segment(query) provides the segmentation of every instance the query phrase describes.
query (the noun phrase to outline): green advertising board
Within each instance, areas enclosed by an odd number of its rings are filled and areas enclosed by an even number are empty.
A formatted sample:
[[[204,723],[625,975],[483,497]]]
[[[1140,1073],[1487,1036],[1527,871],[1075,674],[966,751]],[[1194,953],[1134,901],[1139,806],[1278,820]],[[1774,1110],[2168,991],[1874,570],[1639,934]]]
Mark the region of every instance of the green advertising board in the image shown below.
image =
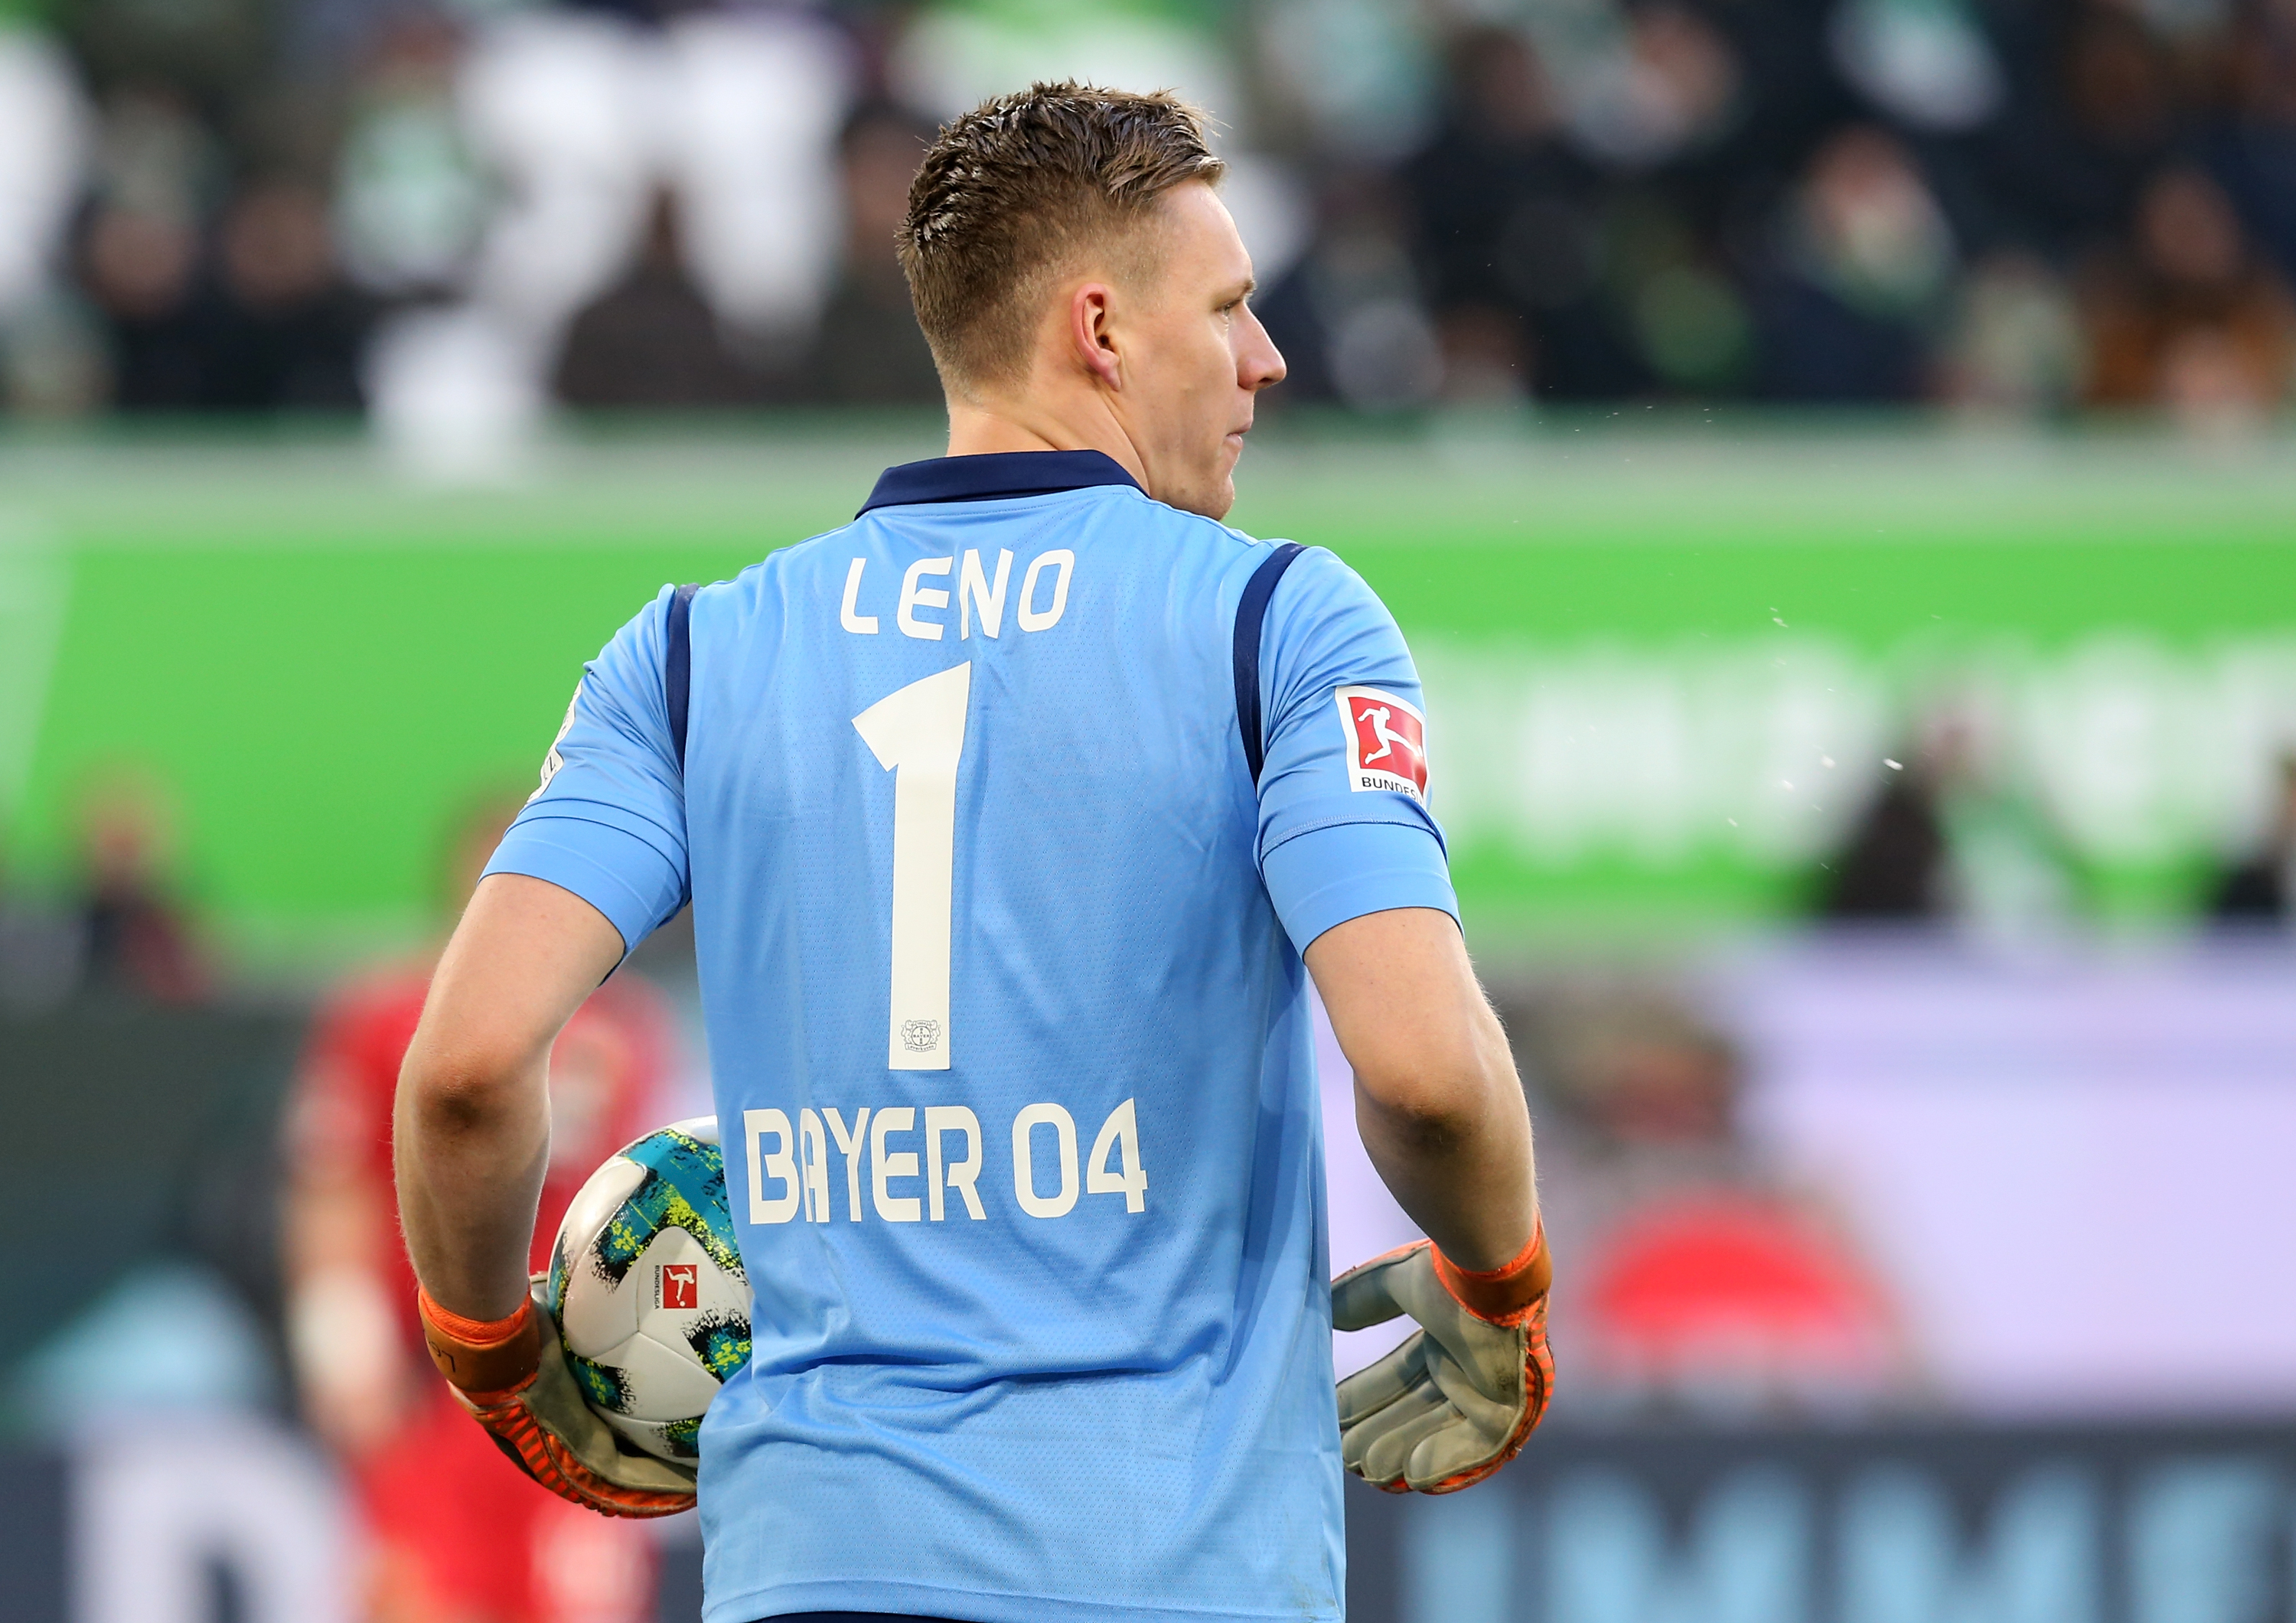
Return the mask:
[[[1382,592],[1414,643],[1429,685],[1434,807],[1447,826],[1470,925],[1488,939],[1530,932],[1707,930],[1791,914],[1864,801],[1940,709],[1971,717],[2004,782],[2054,832],[2086,910],[2118,918],[2173,915],[2210,862],[2259,825],[2277,750],[2296,741],[2296,463],[2279,440],[2200,445],[2132,436],[2043,437],[1987,428],[1753,430],[1602,419],[1529,426],[1440,423],[1389,435],[1270,434],[1247,455],[1236,524],[1333,547]],[[290,954],[419,927],[445,823],[477,794],[530,781],[583,660],[665,581],[715,578],[849,515],[880,465],[934,451],[929,422],[858,428],[769,422],[709,432],[601,434],[542,449],[524,473],[495,488],[439,489],[403,480],[359,443],[317,441],[12,442],[0,447],[0,801],[21,867],[53,877],[65,869],[73,798],[91,776],[132,762],[170,786],[183,819],[186,884],[248,950]]]

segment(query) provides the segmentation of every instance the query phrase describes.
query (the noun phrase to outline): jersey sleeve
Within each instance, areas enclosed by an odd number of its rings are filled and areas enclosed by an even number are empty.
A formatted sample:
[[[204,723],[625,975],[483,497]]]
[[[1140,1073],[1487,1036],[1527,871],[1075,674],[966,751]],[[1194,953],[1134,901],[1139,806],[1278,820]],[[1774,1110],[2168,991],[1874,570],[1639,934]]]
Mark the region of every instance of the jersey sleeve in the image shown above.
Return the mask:
[[[669,733],[663,661],[666,612],[674,587],[666,590],[622,629],[585,670],[542,769],[542,783],[510,828],[485,872],[521,873],[558,885],[589,902],[615,925],[627,952],[679,909],[690,893],[683,781]]]
[[[1382,602],[1360,577],[1328,551],[1316,547],[1303,553],[1285,574],[1269,602],[1261,640],[1260,679],[1266,756],[1259,784],[1259,858],[1268,893],[1295,947],[1302,951],[1324,930],[1362,914],[1401,907],[1431,907],[1458,916],[1442,832],[1426,806],[1425,717],[1420,683],[1401,633]]]

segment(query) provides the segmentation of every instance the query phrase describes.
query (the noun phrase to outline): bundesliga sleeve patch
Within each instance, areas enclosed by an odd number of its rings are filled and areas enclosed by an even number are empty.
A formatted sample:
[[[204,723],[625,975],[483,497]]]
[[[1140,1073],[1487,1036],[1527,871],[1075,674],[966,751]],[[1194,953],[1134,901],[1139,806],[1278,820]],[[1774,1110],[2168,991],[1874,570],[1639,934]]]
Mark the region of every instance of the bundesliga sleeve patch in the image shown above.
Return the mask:
[[[554,736],[540,771],[538,787],[528,799],[528,805],[540,799],[564,764],[561,748],[576,720],[581,689],[578,679],[576,689],[570,701],[561,726]]]
[[[1427,779],[1423,715],[1409,703],[1383,690],[1363,686],[1341,686],[1334,690],[1345,736],[1350,791],[1382,791],[1406,793],[1423,802]]]

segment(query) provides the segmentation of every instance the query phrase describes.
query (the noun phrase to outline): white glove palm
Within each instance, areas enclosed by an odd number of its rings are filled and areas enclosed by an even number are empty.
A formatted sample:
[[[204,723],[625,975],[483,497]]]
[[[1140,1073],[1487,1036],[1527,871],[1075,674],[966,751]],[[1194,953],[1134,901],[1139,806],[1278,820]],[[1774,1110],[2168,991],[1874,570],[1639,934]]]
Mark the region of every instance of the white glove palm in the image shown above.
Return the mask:
[[[1481,1481],[1516,1455],[1545,1411],[1554,1376],[1544,1328],[1548,1267],[1542,1237],[1536,1236],[1518,1262],[1491,1275],[1461,1275],[1423,1241],[1354,1268],[1333,1283],[1333,1321],[1339,1330],[1360,1330],[1406,1313],[1421,1328],[1395,1350],[1338,1384],[1343,1463],[1350,1471],[1389,1491],[1450,1492]]]

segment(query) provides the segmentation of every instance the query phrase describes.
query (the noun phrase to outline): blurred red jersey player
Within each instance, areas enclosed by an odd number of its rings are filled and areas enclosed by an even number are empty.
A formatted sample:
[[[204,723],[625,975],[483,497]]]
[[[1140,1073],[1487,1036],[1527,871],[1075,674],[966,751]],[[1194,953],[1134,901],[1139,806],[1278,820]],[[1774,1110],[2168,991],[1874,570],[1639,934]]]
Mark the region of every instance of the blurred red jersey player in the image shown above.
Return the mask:
[[[432,1375],[414,1312],[415,1280],[400,1237],[392,1183],[391,1111],[400,1064],[421,1013],[430,972],[427,961],[377,971],[347,983],[318,1012],[302,1063],[290,1126],[284,1241],[291,1347],[308,1417],[345,1468],[363,1524],[369,1558],[363,1606],[367,1623],[644,1623],[653,1615],[654,1558],[652,1541],[637,1525],[595,1517],[541,1488],[502,1456]],[[644,981],[621,975],[594,994],[558,1039],[551,1062],[552,1145],[529,1266],[540,1270],[566,1207],[588,1175],[616,1149],[647,1129],[668,1073],[672,1040],[668,1013]],[[469,818],[454,841],[451,867],[455,902],[465,897],[517,807],[512,803]]]

